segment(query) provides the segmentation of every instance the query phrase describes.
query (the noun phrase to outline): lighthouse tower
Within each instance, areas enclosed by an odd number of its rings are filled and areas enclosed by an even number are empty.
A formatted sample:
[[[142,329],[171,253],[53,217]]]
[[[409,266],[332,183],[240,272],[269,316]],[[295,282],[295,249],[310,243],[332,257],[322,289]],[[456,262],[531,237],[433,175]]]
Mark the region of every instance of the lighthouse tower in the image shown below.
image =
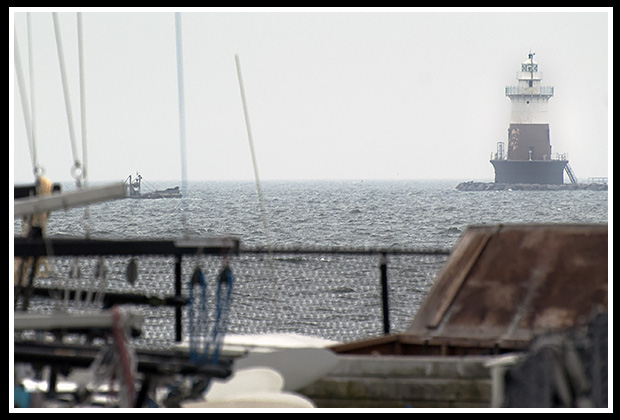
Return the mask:
[[[530,52],[526,61],[521,63],[521,68],[517,75],[517,86],[506,86],[505,93],[511,101],[511,111],[507,143],[504,150],[504,143],[498,143],[497,152],[491,162],[495,169],[495,183],[563,184],[563,173],[568,162],[563,156],[553,156],[550,140],[547,110],[549,99],[553,97],[554,91],[553,86],[541,86],[542,76],[538,64],[534,59],[534,53]]]

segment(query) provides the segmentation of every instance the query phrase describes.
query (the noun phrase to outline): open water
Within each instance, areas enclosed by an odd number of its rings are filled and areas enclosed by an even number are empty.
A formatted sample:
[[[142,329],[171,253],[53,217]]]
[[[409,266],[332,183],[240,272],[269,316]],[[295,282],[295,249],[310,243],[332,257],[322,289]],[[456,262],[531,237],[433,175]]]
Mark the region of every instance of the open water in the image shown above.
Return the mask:
[[[262,188],[269,232],[274,246],[310,246],[450,248],[468,225],[507,223],[608,223],[608,191],[500,191],[462,192],[454,190],[458,181],[338,181],[277,182],[262,182]],[[90,207],[90,218],[85,221],[83,208],[53,213],[48,226],[48,236],[82,236],[88,231],[95,238],[126,238],[175,239],[187,233],[191,236],[237,235],[245,246],[267,245],[255,182],[230,182],[189,183],[188,192],[183,199],[133,200],[129,199],[97,204]],[[156,183],[160,189],[175,185],[171,183]]]
[[[497,191],[463,192],[454,190],[459,181],[274,181],[262,183],[263,199],[269,235],[265,231],[255,182],[191,182],[183,199],[136,200],[124,199],[90,206],[88,219],[83,208],[52,213],[46,235],[57,237],[83,237],[88,233],[92,238],[115,239],[176,239],[186,235],[194,237],[233,235],[239,237],[243,248],[266,247],[270,244],[277,248],[376,248],[451,249],[468,225],[520,223],[608,223],[608,191]],[[244,256],[234,266],[236,281],[231,310],[231,332],[253,333],[277,330],[308,334],[339,340],[354,339],[382,332],[378,265],[374,257],[284,254],[275,256],[275,275],[265,256]],[[446,257],[407,257],[393,256],[389,265],[391,319],[393,331],[403,330],[409,324]],[[171,282],[160,278],[142,286],[151,292],[170,293]],[[109,282],[107,288],[128,288],[122,277],[125,270],[118,268],[118,283]],[[175,183],[156,183],[157,188],[174,187]],[[16,220],[14,230],[18,235],[22,224]],[[157,320],[149,328],[156,330],[160,328]],[[190,280],[191,267],[184,270]]]

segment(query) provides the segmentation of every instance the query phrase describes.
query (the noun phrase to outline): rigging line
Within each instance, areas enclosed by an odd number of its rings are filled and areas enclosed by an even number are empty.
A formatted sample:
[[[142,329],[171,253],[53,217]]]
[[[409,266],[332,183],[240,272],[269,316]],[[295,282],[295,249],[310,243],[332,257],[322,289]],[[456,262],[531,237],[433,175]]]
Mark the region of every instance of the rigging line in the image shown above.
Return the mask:
[[[83,171],[82,176],[85,183],[87,182],[87,143],[86,120],[86,112],[85,81],[84,60],[83,37],[82,12],[77,12],[77,19],[78,49],[79,70],[80,90],[81,129],[82,145],[82,161]]]
[[[182,35],[182,24],[181,13],[177,12],[175,14],[176,53],[177,57],[177,71],[178,93],[179,130],[180,138],[181,160],[181,168],[182,174],[181,178],[182,200],[182,222],[185,237],[188,237],[187,218],[186,214],[187,178],[186,145],[185,118],[185,108],[184,89],[183,66]]]
[[[35,177],[42,174],[42,170],[39,165],[37,156],[36,137],[36,121],[35,104],[34,65],[33,42],[32,37],[31,14],[29,11],[26,15],[28,42],[28,58],[29,76],[30,98],[30,112],[31,118],[29,130],[31,134],[32,148],[33,170]]]
[[[32,124],[31,120],[29,100],[26,91],[23,70],[19,46],[17,38],[17,31],[14,27],[14,64],[15,64],[18,87],[22,106],[22,111],[26,128],[26,133],[29,145],[33,170],[36,175],[37,161],[35,147],[33,141],[31,128]]]
[[[86,123],[85,93],[84,62],[83,36],[82,13],[78,11],[77,16],[78,57],[79,69],[79,82],[81,126],[82,148],[82,171],[81,175],[84,185],[87,186],[87,146]],[[85,233],[88,239],[90,236],[90,205],[85,205],[83,217]]]
[[[245,120],[246,127],[252,160],[259,202],[261,213],[262,221],[266,236],[269,254],[269,258],[272,274],[274,281],[274,286],[276,294],[275,299],[276,312],[275,316],[276,322],[276,326],[279,327],[278,305],[279,297],[279,289],[275,272],[273,252],[273,243],[270,234],[268,222],[260,180],[252,133],[249,116],[239,56],[236,53],[235,58],[239,85]]]
[[[55,36],[60,69],[63,88],[63,92],[65,100],[65,107],[67,118],[71,146],[74,163],[72,170],[77,185],[81,188],[81,164],[78,155],[77,146],[75,136],[72,112],[65,64],[63,47],[58,18],[58,12],[52,12]]]
[[[272,249],[272,242],[270,236],[262,191],[261,186],[253,139],[247,106],[245,92],[241,70],[239,56],[235,55],[236,66],[244,114],[246,127],[250,149],[252,160],[257,190],[259,198],[263,225],[267,239],[269,248]]]

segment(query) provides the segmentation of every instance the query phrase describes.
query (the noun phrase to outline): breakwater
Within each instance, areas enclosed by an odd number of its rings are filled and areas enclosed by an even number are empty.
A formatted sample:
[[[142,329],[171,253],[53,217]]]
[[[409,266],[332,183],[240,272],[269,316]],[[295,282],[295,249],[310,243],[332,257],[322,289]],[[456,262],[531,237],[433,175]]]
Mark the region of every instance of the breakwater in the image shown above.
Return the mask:
[[[518,191],[522,190],[545,191],[562,191],[579,190],[602,191],[608,191],[608,185],[601,183],[554,184],[534,184],[512,183],[478,182],[469,181],[460,183],[455,188],[459,191]]]

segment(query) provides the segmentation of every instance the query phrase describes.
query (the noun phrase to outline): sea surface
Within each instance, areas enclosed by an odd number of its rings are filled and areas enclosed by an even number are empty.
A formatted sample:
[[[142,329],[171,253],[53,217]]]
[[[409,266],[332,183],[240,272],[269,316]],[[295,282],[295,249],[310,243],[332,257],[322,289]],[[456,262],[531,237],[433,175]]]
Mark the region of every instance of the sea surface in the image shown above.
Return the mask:
[[[82,208],[54,212],[48,222],[47,235],[54,237],[86,237],[108,239],[177,239],[184,236],[197,237],[232,235],[240,238],[242,249],[271,248],[277,249],[322,248],[356,249],[365,248],[450,250],[469,225],[521,223],[608,223],[608,191],[496,191],[462,192],[455,189],[459,181],[366,181],[264,181],[260,201],[254,181],[190,182],[183,199],[134,200],[126,199],[92,205],[87,212]],[[378,257],[374,255],[352,255],[280,253],[242,254],[230,262],[235,278],[228,330],[233,333],[256,333],[272,331],[286,331],[343,341],[381,334],[382,326]],[[389,255],[388,267],[391,331],[399,331],[407,328],[447,256]],[[153,265],[143,264],[137,286],[151,293],[171,294],[172,281],[167,274],[148,275]],[[126,261],[115,262],[105,290],[133,290],[125,278]],[[189,294],[189,280],[194,266],[208,265],[206,277],[216,278],[222,262],[200,259],[183,268],[188,278],[184,291]],[[146,341],[159,336],[171,314],[149,319]],[[55,281],[64,283],[66,266],[58,263]],[[157,182],[153,186],[162,189],[177,185]],[[14,233],[19,236],[22,222],[15,220]],[[82,272],[90,272],[92,267],[83,267]],[[63,190],[74,188],[68,183]]]

